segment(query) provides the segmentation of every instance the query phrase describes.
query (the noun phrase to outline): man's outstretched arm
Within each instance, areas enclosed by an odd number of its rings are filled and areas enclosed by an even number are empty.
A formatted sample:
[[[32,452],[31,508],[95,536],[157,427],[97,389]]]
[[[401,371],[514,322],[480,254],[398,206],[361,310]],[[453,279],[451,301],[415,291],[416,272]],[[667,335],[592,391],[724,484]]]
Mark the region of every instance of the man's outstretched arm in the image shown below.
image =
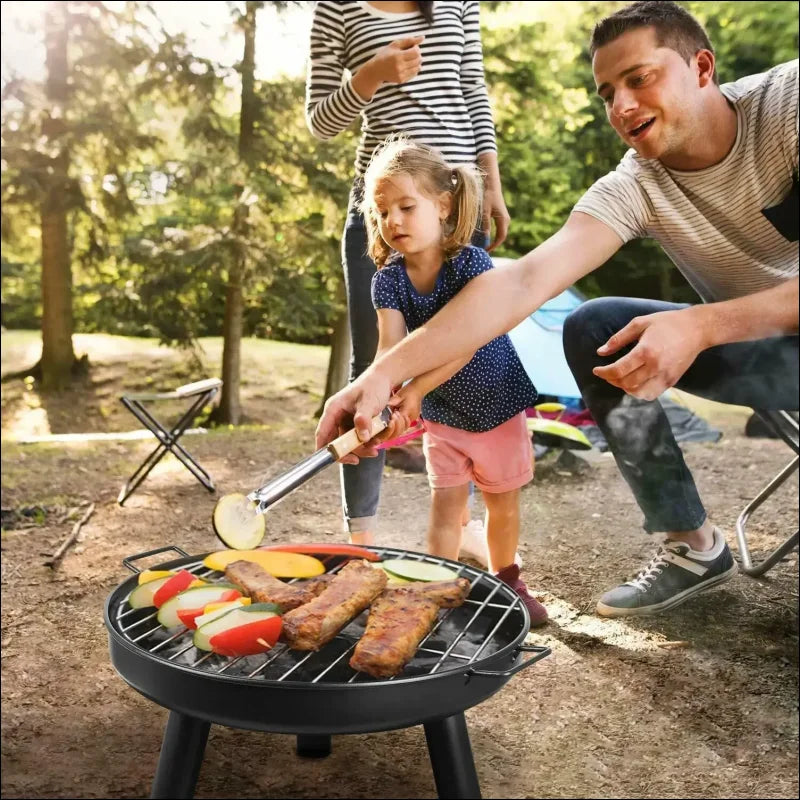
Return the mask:
[[[388,403],[392,388],[407,380],[469,355],[497,336],[510,330],[544,303],[608,260],[623,245],[619,236],[603,223],[585,214],[577,212],[572,214],[560,230],[534,250],[508,266],[486,271],[469,282],[463,290],[427,323],[383,355],[354,382],[328,400],[317,430],[317,446],[322,447],[338,435],[339,426],[352,419],[361,437],[367,437],[368,421]]]

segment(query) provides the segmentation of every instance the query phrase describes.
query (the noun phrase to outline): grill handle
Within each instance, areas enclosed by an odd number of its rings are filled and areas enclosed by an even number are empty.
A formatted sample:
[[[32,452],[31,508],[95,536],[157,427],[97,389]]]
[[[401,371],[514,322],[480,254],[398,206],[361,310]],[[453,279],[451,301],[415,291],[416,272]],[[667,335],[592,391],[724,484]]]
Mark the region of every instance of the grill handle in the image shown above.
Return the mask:
[[[181,557],[190,558],[189,554],[177,546],[171,545],[158,548],[131,556],[124,558],[122,562],[124,566],[137,575],[141,570],[137,567],[130,562],[168,551],[176,551]]]
[[[531,652],[536,654],[532,657],[516,665],[509,670],[503,671],[479,670],[470,669],[465,673],[468,679],[474,676],[496,678],[508,678],[545,657],[551,654],[551,648],[544,646],[523,644],[518,647],[518,652]]]

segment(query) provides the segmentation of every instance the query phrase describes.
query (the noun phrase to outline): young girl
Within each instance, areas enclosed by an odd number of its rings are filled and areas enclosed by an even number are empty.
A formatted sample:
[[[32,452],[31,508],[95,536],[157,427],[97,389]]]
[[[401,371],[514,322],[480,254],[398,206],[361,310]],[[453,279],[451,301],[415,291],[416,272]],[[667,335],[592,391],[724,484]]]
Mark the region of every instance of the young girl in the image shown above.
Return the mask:
[[[421,415],[425,423],[423,446],[433,499],[427,538],[430,553],[457,560],[460,546],[462,514],[471,480],[482,490],[485,504],[490,569],[520,595],[530,614],[533,627],[547,622],[547,611],[529,592],[520,578],[515,556],[519,535],[519,489],[532,479],[532,450],[524,410],[535,403],[537,394],[506,334],[479,349],[471,358],[448,364],[407,383],[392,400],[403,426]],[[477,275],[493,266],[486,252],[469,244],[480,209],[481,179],[474,165],[449,165],[438,151],[402,137],[391,138],[374,154],[365,175],[365,195],[362,208],[366,222],[370,256],[379,268],[372,280],[372,296],[378,319],[379,337],[377,357],[407,334],[425,323]]]
[[[503,243],[509,223],[498,167],[496,137],[483,66],[479,2],[455,0],[321,1],[314,4],[306,88],[306,120],[313,135],[323,141],[350,129],[355,118],[361,116],[361,134],[355,156],[354,178],[342,241],[342,253],[352,347],[350,380],[354,380],[372,363],[377,347],[377,324],[370,296],[371,280],[376,268],[367,254],[366,228],[359,208],[363,195],[363,175],[373,150],[391,133],[406,132],[411,139],[440,147],[449,161],[478,164],[486,175],[482,206],[483,220],[473,243],[484,248],[489,244],[489,220],[496,222],[492,246]],[[341,469],[342,503],[345,529],[353,543],[372,544],[379,504],[384,458],[383,451],[378,457],[363,459],[359,464],[344,464]],[[464,533],[469,553],[485,564],[485,544],[470,525]]]

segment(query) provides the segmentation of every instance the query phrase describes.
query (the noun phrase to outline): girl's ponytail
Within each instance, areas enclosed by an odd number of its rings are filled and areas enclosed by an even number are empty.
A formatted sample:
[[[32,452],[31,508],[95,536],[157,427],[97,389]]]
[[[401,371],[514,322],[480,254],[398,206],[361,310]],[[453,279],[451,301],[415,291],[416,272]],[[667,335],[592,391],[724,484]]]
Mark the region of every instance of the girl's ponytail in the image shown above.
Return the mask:
[[[478,168],[471,164],[460,164],[451,167],[451,187],[452,201],[451,212],[444,224],[443,248],[447,257],[452,258],[471,241],[480,217],[482,201],[482,179]]]

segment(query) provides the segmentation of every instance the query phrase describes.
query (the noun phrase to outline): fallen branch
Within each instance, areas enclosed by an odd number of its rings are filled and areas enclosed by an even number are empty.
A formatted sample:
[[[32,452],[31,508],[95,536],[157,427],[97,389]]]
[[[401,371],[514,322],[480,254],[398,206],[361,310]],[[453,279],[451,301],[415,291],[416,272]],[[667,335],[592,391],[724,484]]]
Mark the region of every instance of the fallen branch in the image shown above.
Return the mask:
[[[50,566],[54,570],[69,547],[76,541],[82,527],[86,523],[93,513],[96,505],[92,502],[83,516],[74,526],[69,536],[58,548],[51,558],[44,562],[44,566]]]

